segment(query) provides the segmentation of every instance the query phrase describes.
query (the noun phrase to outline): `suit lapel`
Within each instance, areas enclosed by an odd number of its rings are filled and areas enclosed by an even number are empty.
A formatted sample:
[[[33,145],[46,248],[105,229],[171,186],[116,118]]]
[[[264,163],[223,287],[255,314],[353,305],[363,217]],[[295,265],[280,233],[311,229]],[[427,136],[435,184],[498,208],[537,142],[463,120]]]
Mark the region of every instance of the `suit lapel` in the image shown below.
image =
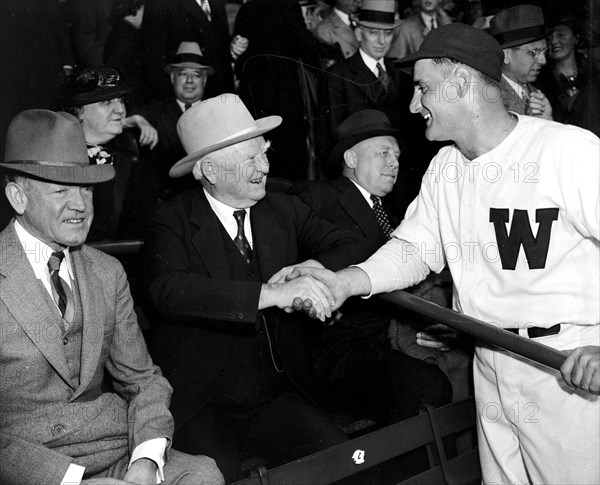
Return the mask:
[[[202,189],[197,189],[194,197],[192,201],[191,216],[191,221],[197,228],[192,240],[198,254],[202,260],[211,278],[216,279],[227,279],[231,277],[229,267],[230,266],[222,262],[227,260],[227,255],[222,236],[221,229],[222,225],[207,200]]]
[[[70,380],[70,373],[64,352],[62,340],[61,315],[51,307],[48,293],[41,282],[37,279],[14,229],[11,221],[1,235],[0,244],[3,253],[2,258],[1,295],[4,303],[16,322],[21,326],[33,343],[45,357],[48,362],[68,385],[74,388],[74,384]]]
[[[83,247],[71,251],[74,275],[79,291],[83,318],[81,359],[80,372],[80,385],[70,400],[73,400],[80,396],[87,387],[95,374],[103,345],[107,303],[104,298],[103,283],[94,270],[94,259],[85,254]]]
[[[360,229],[365,237],[370,240],[378,239],[380,231],[379,226],[372,210],[360,192],[351,181],[345,178],[341,178],[333,182],[333,185],[339,188],[343,192],[339,199],[339,203]]]
[[[277,223],[274,212],[270,210],[267,203],[263,200],[255,205],[250,212],[254,245],[254,249],[257,253],[258,261],[263,280],[265,281],[279,270],[285,266],[285,256],[287,253],[287,237],[286,233]]]
[[[359,51],[350,59],[350,64],[355,74],[354,81],[357,85],[365,94],[370,101],[377,104],[378,97],[381,90],[383,89],[380,84],[377,78],[366,65],[362,59]]]
[[[194,17],[205,25],[209,25],[210,23],[205,13],[195,0],[182,0],[181,2],[185,9],[189,11]],[[212,16],[213,6],[211,2],[211,14]]]

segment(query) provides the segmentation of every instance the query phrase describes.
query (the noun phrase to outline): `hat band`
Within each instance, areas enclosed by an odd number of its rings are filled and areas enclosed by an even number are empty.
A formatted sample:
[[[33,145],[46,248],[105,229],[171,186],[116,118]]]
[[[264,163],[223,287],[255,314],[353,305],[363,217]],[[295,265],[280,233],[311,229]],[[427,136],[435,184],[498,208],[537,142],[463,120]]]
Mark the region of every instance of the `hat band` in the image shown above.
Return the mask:
[[[177,54],[174,58],[172,64],[186,63],[187,62],[196,63],[202,65],[204,61],[204,59],[200,56],[196,54],[190,53],[183,53],[181,54]]]
[[[373,22],[389,24],[394,24],[394,12],[385,12],[374,10],[360,10],[359,17],[359,23],[364,22]]]
[[[498,34],[494,36],[497,41],[502,45],[523,40],[526,41],[533,37],[540,36],[544,36],[546,30],[544,25],[537,25],[534,26],[516,30]]]
[[[384,130],[395,131],[390,124],[384,124],[380,122],[375,122],[373,123],[365,124],[360,126],[357,131],[352,132],[345,134],[340,137],[340,142],[346,139],[360,135],[364,133],[373,131],[378,130]]]

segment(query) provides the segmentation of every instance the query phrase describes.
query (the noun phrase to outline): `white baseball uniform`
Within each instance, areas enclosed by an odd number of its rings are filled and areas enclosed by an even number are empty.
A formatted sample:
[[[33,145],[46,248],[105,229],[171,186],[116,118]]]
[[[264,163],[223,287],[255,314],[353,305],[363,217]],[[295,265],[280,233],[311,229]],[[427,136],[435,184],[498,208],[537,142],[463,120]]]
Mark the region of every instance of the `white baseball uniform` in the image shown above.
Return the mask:
[[[561,323],[561,332],[537,339],[542,343],[561,350],[587,345],[600,345],[600,140],[590,132],[571,126],[520,115],[516,128],[493,150],[471,161],[464,158],[455,145],[442,148],[431,163],[418,196],[407,210],[406,218],[393,233],[394,239],[359,266],[370,276],[373,294],[403,288],[428,272],[414,265],[415,254],[432,270],[438,272],[448,263],[454,282],[454,309],[474,317],[507,328],[521,328],[518,333],[527,337],[525,327],[549,327]],[[513,354],[481,343],[477,348],[474,363],[474,377],[478,416],[480,458],[485,483],[522,483],[567,484],[600,483],[600,401],[598,396],[569,389],[558,372]]]

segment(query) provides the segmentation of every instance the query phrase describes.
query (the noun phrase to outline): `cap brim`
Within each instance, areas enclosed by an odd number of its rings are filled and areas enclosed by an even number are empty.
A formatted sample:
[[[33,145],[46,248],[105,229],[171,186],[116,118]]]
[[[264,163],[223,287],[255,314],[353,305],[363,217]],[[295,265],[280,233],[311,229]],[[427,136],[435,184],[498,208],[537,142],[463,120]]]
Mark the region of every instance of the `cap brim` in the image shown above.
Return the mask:
[[[41,161],[18,160],[0,163],[2,168],[18,172],[26,176],[45,181],[54,182],[67,185],[73,184],[78,185],[93,185],[109,181],[115,177],[115,168],[111,165],[101,164],[101,165],[81,163],[60,163]]]
[[[225,139],[219,141],[202,149],[192,153],[180,160],[170,168],[169,176],[173,178],[177,178],[185,175],[191,172],[196,161],[208,154],[215,151],[249,139],[257,137],[277,127],[281,124],[282,120],[281,116],[269,116],[255,120],[256,128],[237,133]]]
[[[400,130],[395,129],[377,128],[379,129],[366,130],[349,137],[341,139],[333,148],[328,157],[328,163],[332,166],[337,165],[340,161],[340,159],[344,152],[358,143],[367,139],[382,136],[391,136],[396,138],[401,134]]]

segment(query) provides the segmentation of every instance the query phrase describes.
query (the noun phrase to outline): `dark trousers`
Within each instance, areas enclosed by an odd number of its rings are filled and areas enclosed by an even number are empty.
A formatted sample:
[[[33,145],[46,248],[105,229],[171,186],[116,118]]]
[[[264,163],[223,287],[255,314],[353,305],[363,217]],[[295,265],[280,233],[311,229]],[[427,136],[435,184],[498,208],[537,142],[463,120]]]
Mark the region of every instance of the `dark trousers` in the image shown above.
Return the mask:
[[[214,458],[228,483],[243,478],[240,459],[246,456],[259,456],[267,460],[269,468],[288,462],[348,440],[347,436],[318,409],[299,393],[291,390],[243,413],[227,412],[209,403],[188,421],[175,431],[173,444],[179,450],[192,454],[201,454]]]
[[[386,342],[379,345],[353,346],[346,358],[344,373],[329,379],[325,368],[318,379],[320,393],[331,410],[338,412],[350,412],[357,418],[370,418],[382,425],[390,424],[418,414],[420,406],[427,404],[437,407],[449,403],[452,397],[452,387],[447,377],[437,366],[409,356],[401,352],[391,349]]]

